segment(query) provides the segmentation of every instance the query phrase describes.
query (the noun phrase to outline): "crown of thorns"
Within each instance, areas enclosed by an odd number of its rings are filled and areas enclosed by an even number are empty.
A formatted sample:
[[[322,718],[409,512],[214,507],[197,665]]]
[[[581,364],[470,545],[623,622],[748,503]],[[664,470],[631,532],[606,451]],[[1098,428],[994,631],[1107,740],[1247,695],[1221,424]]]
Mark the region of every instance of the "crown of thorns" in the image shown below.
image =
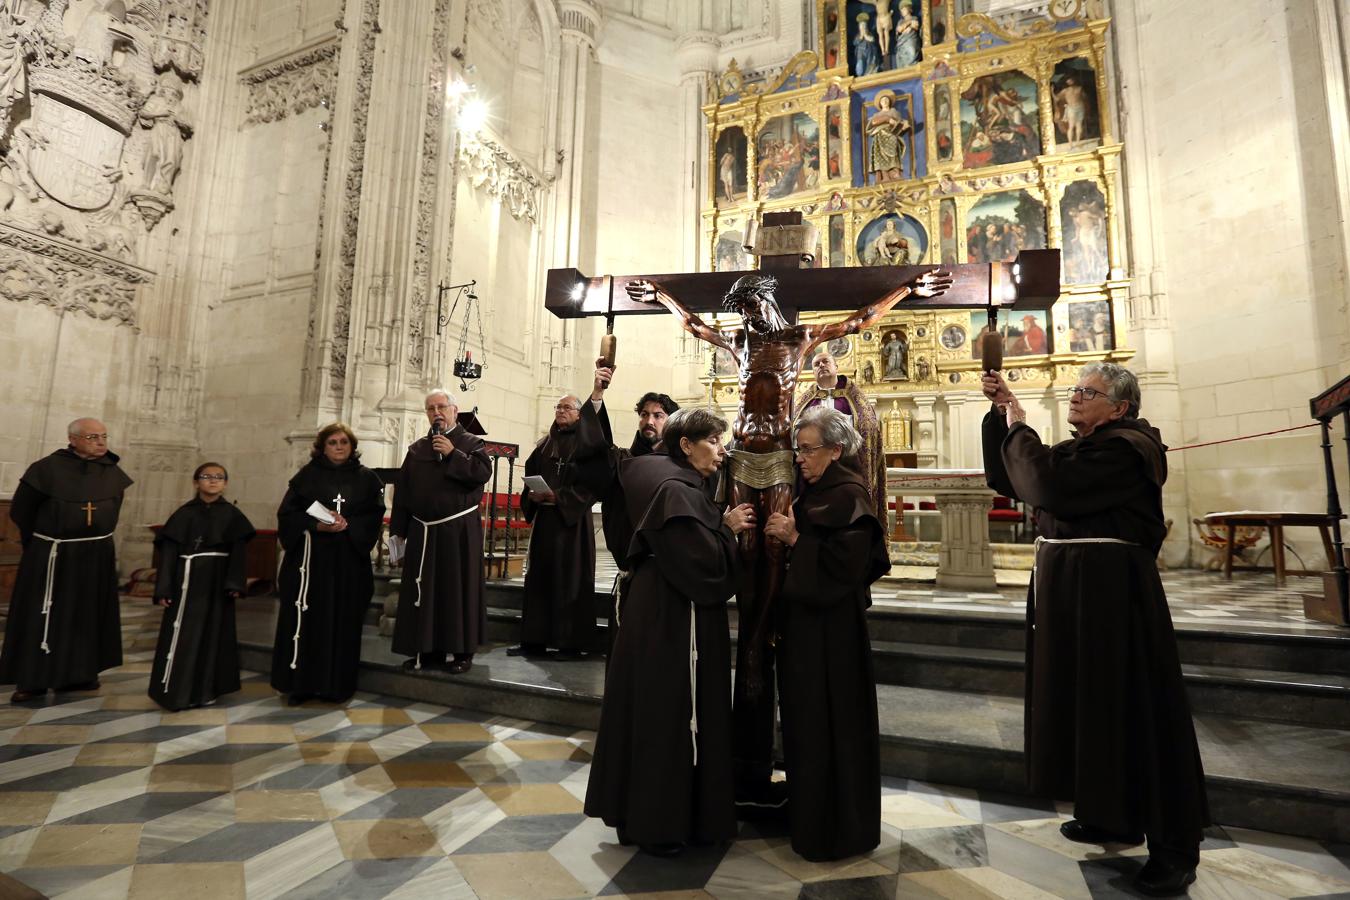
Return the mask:
[[[746,275],[737,280],[723,298],[722,307],[725,312],[739,313],[745,302],[757,300],[774,300],[774,293],[778,285],[777,279],[770,275]]]

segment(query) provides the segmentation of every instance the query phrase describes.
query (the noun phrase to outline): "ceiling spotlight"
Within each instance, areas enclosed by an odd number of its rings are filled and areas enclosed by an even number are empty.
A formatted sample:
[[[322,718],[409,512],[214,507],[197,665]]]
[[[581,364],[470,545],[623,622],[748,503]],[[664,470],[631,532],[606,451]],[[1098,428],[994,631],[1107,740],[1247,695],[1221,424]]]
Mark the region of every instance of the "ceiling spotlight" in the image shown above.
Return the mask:
[[[477,133],[486,125],[489,115],[489,108],[486,101],[477,97],[468,100],[463,106],[459,115],[459,127],[461,131],[472,134]]]
[[[571,299],[575,301],[581,299],[584,293],[585,286],[583,282],[579,282],[571,289]]]

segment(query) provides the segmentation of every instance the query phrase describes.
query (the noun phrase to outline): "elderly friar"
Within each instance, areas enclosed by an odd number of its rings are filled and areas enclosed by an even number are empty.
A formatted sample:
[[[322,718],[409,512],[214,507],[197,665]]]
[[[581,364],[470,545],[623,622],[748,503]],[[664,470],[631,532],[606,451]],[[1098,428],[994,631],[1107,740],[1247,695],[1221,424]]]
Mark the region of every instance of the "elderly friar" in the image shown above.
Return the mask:
[[[527,486],[521,495],[522,510],[532,526],[524,588],[520,644],[508,651],[514,655],[539,655],[554,647],[561,659],[577,659],[594,648],[597,626],[595,598],[595,542],[592,506],[607,487],[610,469],[608,444],[594,419],[581,419],[581,401],[575,395],[564,395],[555,402],[553,423],[526,460],[525,475],[543,478],[549,489],[534,491]]]
[[[812,861],[832,860],[867,852],[880,842],[880,775],[878,710],[866,613],[871,604],[869,585],[890,570],[884,529],[872,498],[868,476],[854,462],[863,440],[843,412],[820,406],[808,409],[794,426],[795,452],[803,487],[788,512],[772,514],[764,531],[791,548],[778,622],[778,677],[792,849]]]
[[[1068,423],[1075,429],[1073,438],[1048,447],[1026,422],[1026,412],[998,372],[986,372],[981,386],[994,405],[983,421],[984,460],[989,486],[1034,508],[1038,529],[1034,577],[1028,599],[1026,751],[1031,787],[1037,793],[1075,802],[1075,818],[1060,826],[1065,837],[1090,844],[1148,844],[1149,859],[1135,877],[1135,889],[1152,896],[1179,893],[1194,879],[1202,833],[1209,820],[1202,767],[1179,662],[1175,634],[1155,561],[1166,533],[1161,491],[1167,476],[1166,448],[1157,429],[1139,417],[1141,398],[1136,376],[1117,364],[1087,365],[1069,395]]]
[[[155,537],[158,559],[154,598],[163,611],[147,694],[165,709],[176,711],[212,704],[221,696],[241,689],[234,602],[246,589],[246,550],[256,531],[245,515],[224,497],[228,486],[228,470],[217,462],[199,464],[192,477],[195,496],[172,514]]]
[[[396,479],[390,525],[394,560],[402,559],[402,577],[392,650],[409,657],[403,666],[411,671],[429,665],[460,675],[471,667],[475,652],[484,639],[486,620],[483,594],[482,537],[480,502],[492,469],[483,441],[458,422],[458,404],[453,396],[438,388],[425,397],[425,410],[430,426],[429,434],[410,445]]]
[[[731,660],[727,604],[734,592],[739,567],[735,536],[754,524],[748,503],[722,513],[706,496],[705,481],[718,471],[726,454],[721,440],[728,423],[710,409],[682,408],[671,416],[664,429],[665,454],[654,453],[625,461],[620,478],[635,530],[623,564],[632,574],[632,583],[609,666],[584,812],[617,829],[621,843],[635,843],[652,855],[674,855],[687,844],[727,841],[737,833],[733,795],[730,679]]]
[[[23,550],[11,599],[0,658],[0,683],[17,685],[11,701],[22,702],[42,696],[48,690],[97,690],[99,672],[122,664],[122,655],[114,535],[125,490],[133,483],[118,465],[118,456],[108,450],[108,428],[96,418],[79,418],[67,428],[68,445],[31,465],[24,473],[12,499],[10,516],[19,529]]]
[[[280,598],[271,672],[271,686],[287,695],[292,706],[313,698],[334,702],[346,701],[355,693],[362,630],[374,587],[371,552],[380,537],[385,509],[384,488],[377,475],[360,463],[359,440],[346,424],[337,421],[322,428],[315,437],[309,461],[292,478],[277,513],[279,540],[285,553],[278,579]]]

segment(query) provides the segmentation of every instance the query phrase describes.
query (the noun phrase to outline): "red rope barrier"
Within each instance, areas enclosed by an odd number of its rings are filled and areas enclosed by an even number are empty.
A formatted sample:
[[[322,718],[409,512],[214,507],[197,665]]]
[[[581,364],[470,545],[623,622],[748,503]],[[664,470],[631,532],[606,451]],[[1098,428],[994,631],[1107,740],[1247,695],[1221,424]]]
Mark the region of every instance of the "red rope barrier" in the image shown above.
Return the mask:
[[[1241,441],[1317,427],[1320,423],[1315,422],[1308,424],[1227,439],[1225,439],[1169,448],[1167,452],[1174,452]]]

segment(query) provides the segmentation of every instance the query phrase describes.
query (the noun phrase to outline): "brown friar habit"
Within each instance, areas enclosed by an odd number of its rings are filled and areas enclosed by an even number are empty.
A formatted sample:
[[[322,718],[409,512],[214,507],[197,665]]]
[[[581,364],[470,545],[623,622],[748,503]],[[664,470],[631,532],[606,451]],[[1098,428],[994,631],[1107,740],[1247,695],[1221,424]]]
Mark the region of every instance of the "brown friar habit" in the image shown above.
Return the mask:
[[[11,503],[10,516],[19,528],[23,550],[10,602],[0,660],[0,683],[17,685],[21,690],[40,690],[82,685],[94,681],[100,671],[122,664],[121,633],[113,532],[118,520],[124,491],[133,481],[117,466],[118,456],[111,452],[97,459],[85,460],[66,447],[31,465],[22,476]]]
[[[271,685],[279,691],[302,696],[316,696],[332,702],[343,702],[355,693],[363,627],[373,592],[371,551],[380,537],[385,507],[382,484],[376,474],[352,458],[337,466],[322,456],[312,459],[293,478],[277,512],[278,536],[285,554],[278,578],[280,601],[273,651]],[[315,501],[331,511],[339,508],[349,526],[341,532],[319,531],[318,520],[306,512]]]
[[[164,609],[150,676],[148,695],[162,707],[175,711],[212,702],[220,696],[240,689],[235,603],[230,594],[242,594],[246,586],[246,549],[256,530],[238,508],[221,497],[209,503],[197,497],[180,507],[167,521],[154,540],[159,554],[154,599],[168,598],[172,603]]]
[[[807,483],[792,506],[799,536],[792,549],[781,598],[777,663],[793,851],[811,861],[835,860],[870,851],[880,843],[880,781],[877,697],[865,611],[871,604],[869,585],[890,570],[884,531],[875,513],[867,483],[851,465],[835,463],[830,465],[815,484]]]
[[[1193,865],[1209,818],[1200,757],[1183,681],[1171,618],[1155,561],[1166,532],[1161,498],[1168,467],[1159,432],[1142,419],[1123,419],[1049,448],[1024,422],[1010,428],[995,409],[983,422],[984,460],[990,488],[1033,506],[1041,536],[1028,602],[1025,746],[1032,791],[1075,802],[1075,815],[1086,823],[1117,834],[1147,834],[1151,852],[1170,851]],[[1056,543],[1052,541],[1104,538],[1128,543]]]
[[[561,428],[555,423],[526,460],[525,474],[542,476],[554,490],[555,504],[536,504],[528,488],[522,492],[522,510],[532,525],[522,613],[522,644],[575,651],[592,651],[596,636],[595,573],[595,543],[592,505],[606,488],[610,471],[607,444],[592,420],[582,420],[572,427]]]
[[[394,652],[412,657],[418,654],[473,654],[484,639],[486,621],[483,592],[482,529],[479,507],[492,467],[482,440],[458,424],[446,434],[455,448],[439,462],[430,437],[421,438],[410,447],[397,476],[390,525],[391,534],[407,538],[397,616],[392,645]]]
[[[610,662],[584,812],[621,831],[623,839],[644,845],[731,840],[736,831],[731,764],[730,642],[726,603],[734,593],[737,564],[736,540],[702,490],[702,480],[692,467],[659,453],[625,462],[621,479],[636,529],[624,564],[633,574],[633,583]]]

